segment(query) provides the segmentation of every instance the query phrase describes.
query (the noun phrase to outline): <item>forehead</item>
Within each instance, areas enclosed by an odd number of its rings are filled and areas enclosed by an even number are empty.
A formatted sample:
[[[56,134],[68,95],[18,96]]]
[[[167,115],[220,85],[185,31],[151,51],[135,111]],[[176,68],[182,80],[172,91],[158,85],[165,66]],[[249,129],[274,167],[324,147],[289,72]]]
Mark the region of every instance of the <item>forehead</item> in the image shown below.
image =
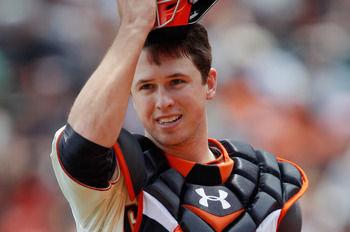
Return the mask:
[[[199,70],[196,67],[191,59],[187,57],[176,58],[164,55],[160,59],[160,64],[157,64],[151,61],[148,56],[148,52],[146,50],[142,50],[140,57],[137,64],[134,80],[134,82],[143,79],[151,79],[159,77],[164,77],[173,75],[175,73],[183,73],[189,76],[200,74]]]

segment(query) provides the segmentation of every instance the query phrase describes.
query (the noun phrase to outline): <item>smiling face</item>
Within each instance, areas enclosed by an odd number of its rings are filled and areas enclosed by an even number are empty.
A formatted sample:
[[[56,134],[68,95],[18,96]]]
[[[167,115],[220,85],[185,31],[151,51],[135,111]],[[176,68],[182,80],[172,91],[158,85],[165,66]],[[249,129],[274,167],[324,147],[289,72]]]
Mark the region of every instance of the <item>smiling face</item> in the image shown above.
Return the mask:
[[[179,147],[191,145],[203,140],[207,141],[206,106],[206,100],[212,99],[215,95],[216,83],[216,73],[213,68],[209,73],[207,84],[202,83],[201,74],[190,58],[185,57],[181,58],[173,58],[163,55],[161,64],[157,65],[150,62],[147,55],[147,51],[143,50],[140,57],[137,67],[132,87],[132,94],[135,108],[142,123],[146,131],[146,135],[162,149],[166,152],[168,148],[173,149]]]

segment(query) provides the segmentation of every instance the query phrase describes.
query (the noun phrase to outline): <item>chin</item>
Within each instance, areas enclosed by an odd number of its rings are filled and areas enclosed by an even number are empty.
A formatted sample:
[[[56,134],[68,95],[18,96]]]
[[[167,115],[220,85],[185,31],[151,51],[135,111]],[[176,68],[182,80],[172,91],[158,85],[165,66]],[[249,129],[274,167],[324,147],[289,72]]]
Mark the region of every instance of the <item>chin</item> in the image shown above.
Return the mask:
[[[173,147],[177,145],[179,145],[185,142],[186,140],[184,135],[183,134],[179,135],[180,134],[174,135],[174,134],[172,135],[166,135],[150,136],[151,140],[157,144],[158,146],[163,147]]]

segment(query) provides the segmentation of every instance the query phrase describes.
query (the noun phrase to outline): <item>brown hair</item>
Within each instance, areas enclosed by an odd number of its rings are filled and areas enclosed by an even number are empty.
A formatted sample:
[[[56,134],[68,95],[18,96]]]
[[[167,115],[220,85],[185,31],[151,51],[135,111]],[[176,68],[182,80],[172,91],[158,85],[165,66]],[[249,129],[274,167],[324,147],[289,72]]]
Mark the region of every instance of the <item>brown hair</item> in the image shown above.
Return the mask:
[[[186,57],[191,58],[196,67],[201,73],[202,79],[202,83],[205,84],[211,67],[212,61],[211,47],[208,38],[208,34],[205,28],[199,24],[194,24],[183,27],[162,28],[151,32],[144,45],[144,49],[148,52],[149,61],[157,65],[161,65],[161,60],[162,56],[169,56],[175,58],[179,58]]]

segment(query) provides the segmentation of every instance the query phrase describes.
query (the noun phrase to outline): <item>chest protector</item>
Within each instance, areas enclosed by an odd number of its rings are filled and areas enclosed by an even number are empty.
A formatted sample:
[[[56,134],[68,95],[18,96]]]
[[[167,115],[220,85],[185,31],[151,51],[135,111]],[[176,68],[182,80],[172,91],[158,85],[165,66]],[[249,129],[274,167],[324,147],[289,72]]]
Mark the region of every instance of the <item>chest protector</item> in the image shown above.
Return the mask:
[[[234,165],[228,178],[223,182],[220,174],[220,170],[215,164],[207,165],[195,164],[186,177],[173,168],[169,167],[168,161],[161,150],[149,142],[140,143],[144,154],[146,170],[143,191],[143,207],[146,207],[145,195],[149,199],[156,199],[157,204],[151,206],[147,205],[147,209],[154,216],[150,216],[143,212],[141,224],[138,231],[169,231],[169,227],[164,221],[176,222],[172,228],[179,228],[183,231],[204,231],[254,232],[259,226],[271,213],[279,211],[289,200],[299,192],[303,185],[303,178],[298,168],[288,162],[277,160],[275,156],[263,150],[254,150],[250,145],[235,141],[223,140],[219,141],[226,150],[230,158],[234,161]],[[166,216],[160,212],[166,208]],[[170,217],[169,221],[163,217]]]

